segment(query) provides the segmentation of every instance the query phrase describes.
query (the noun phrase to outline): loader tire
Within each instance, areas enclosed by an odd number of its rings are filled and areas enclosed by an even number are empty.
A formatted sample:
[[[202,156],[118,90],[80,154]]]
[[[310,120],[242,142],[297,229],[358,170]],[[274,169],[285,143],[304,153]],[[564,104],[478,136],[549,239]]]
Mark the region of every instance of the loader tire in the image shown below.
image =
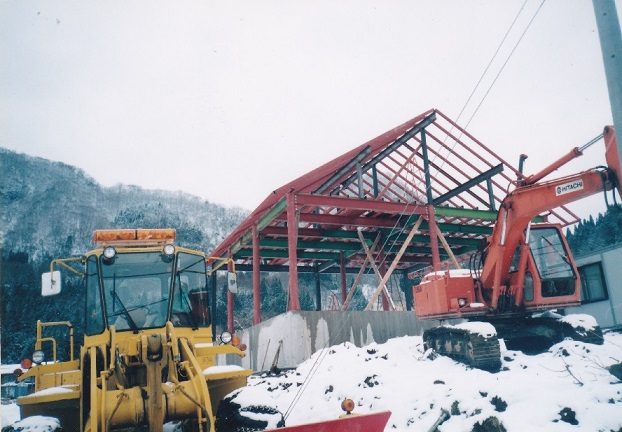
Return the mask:
[[[284,418],[282,413],[274,408],[263,405],[254,405],[242,407],[234,401],[236,395],[225,398],[221,401],[218,408],[216,418],[216,431],[245,432],[263,431],[271,424],[276,424],[277,428],[285,426]]]
[[[52,417],[36,416],[31,416],[20,420],[8,426],[2,428],[1,432],[25,432],[29,431],[46,432],[62,432],[64,431],[58,419]]]

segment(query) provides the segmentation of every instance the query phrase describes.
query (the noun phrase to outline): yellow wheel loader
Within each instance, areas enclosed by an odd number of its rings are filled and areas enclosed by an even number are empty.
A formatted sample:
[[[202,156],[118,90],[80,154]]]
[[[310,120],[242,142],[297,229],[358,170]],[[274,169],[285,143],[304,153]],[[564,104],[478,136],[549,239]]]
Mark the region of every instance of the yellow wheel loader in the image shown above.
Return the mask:
[[[203,431],[258,430],[282,425],[282,414],[265,406],[275,417],[274,424],[246,425],[244,415],[231,416],[231,406],[220,407],[227,412],[227,428],[218,426],[217,413],[220,401],[229,393],[245,385],[251,371],[234,365],[217,365],[218,356],[228,354],[243,356],[245,347],[225,332],[217,341],[213,336],[207,282],[208,273],[205,253],[175,245],[175,230],[171,229],[96,230],[93,238],[96,248],[77,258],[56,259],[42,278],[42,295],[58,294],[61,289],[61,267],[82,277],[86,307],[85,335],[78,357],[74,359],[73,328],[69,322],[38,323],[33,367],[18,377],[19,381],[34,380],[35,393],[17,399],[23,421],[3,429],[9,431],[28,430],[26,425],[44,417],[54,418],[47,430],[96,432],[118,430],[155,432],[164,430]],[[43,335],[50,326],[64,326],[69,330],[70,342],[68,361],[56,361],[56,339]],[[42,351],[44,347],[53,353],[51,361],[46,362]],[[237,424],[231,424],[231,417],[237,418]]]

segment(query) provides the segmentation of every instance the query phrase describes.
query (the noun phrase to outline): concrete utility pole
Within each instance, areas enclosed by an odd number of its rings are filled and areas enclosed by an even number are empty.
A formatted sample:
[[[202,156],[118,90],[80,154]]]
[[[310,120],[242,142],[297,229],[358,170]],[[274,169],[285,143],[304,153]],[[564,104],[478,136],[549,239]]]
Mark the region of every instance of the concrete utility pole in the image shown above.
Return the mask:
[[[622,156],[622,39],[617,11],[614,0],[593,0],[593,4],[600,41],[608,88],[610,102],[616,135],[618,148],[618,153]]]

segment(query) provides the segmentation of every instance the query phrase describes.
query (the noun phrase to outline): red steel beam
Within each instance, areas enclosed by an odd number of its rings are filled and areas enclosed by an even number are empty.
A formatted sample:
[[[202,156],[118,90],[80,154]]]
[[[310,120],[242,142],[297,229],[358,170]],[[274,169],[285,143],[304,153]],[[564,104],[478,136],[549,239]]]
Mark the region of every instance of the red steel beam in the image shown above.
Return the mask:
[[[257,229],[257,225],[253,225],[252,230],[252,248],[253,252],[252,261],[252,275],[253,297],[253,324],[256,325],[261,322],[261,314],[260,307],[261,303],[260,284],[260,249],[259,234]]]
[[[395,220],[382,218],[370,217],[357,217],[334,215],[307,213],[301,213],[299,221],[306,223],[310,223],[330,225],[343,226],[347,225],[352,226],[379,227],[385,227],[392,228],[396,225]]]
[[[398,214],[415,214],[419,215],[427,213],[425,209],[420,206],[410,205],[406,203],[397,203],[378,200],[351,198],[332,196],[323,196],[307,194],[298,194],[296,197],[296,203],[298,207],[304,206],[323,207],[330,207],[344,209],[353,209],[367,211],[372,211],[381,213]]]
[[[288,310],[293,311],[300,310],[298,290],[298,276],[297,265],[298,261],[297,254],[298,222],[298,218],[296,212],[296,196],[293,191],[292,192],[287,193],[287,208],[288,242],[289,272],[289,284],[288,288],[289,292],[289,299]]]

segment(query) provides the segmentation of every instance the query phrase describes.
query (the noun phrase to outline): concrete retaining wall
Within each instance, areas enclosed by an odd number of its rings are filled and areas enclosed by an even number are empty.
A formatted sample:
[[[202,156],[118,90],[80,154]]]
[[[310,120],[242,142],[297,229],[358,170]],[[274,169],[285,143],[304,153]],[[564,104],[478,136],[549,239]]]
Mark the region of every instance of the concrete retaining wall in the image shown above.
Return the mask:
[[[256,371],[269,369],[282,340],[278,363],[279,368],[294,367],[309,358],[316,351],[326,347],[348,341],[358,346],[363,346],[373,342],[382,343],[393,337],[421,335],[424,329],[437,325],[438,321],[418,321],[413,312],[373,312],[353,311],[349,312],[327,311],[297,311],[280,315],[238,333],[242,340],[248,347],[248,356],[241,361],[231,356],[226,360],[231,363],[236,363]]]

